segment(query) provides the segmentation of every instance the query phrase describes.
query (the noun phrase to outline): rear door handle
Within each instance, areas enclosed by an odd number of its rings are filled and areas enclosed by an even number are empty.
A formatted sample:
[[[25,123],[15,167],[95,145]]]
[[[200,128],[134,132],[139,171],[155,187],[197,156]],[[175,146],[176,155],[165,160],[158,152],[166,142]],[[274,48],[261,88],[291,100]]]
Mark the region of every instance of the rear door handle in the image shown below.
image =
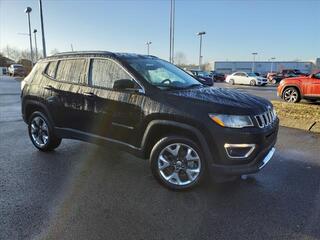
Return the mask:
[[[83,95],[87,97],[92,98],[96,97],[96,95],[94,93],[90,92],[84,92]]]
[[[43,87],[47,90],[55,90],[55,88],[51,85],[47,85]]]

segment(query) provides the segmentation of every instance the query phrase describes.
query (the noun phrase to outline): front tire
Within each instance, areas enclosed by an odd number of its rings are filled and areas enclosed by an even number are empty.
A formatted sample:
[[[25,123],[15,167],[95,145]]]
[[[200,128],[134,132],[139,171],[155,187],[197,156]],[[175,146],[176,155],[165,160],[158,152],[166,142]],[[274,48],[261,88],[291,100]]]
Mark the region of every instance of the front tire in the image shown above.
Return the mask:
[[[205,168],[205,160],[201,149],[195,142],[185,137],[179,136],[167,136],[158,141],[154,146],[151,152],[150,159],[150,165],[152,173],[159,183],[172,190],[184,190],[192,188],[199,184],[204,176]]]
[[[235,83],[233,79],[230,79],[229,82],[230,85],[234,85]]]
[[[52,125],[46,116],[42,113],[38,111],[36,111],[30,116],[28,124],[28,130],[29,136],[34,146],[41,151],[45,151],[44,152],[53,150],[59,146],[61,142],[61,138],[56,137],[54,134]]]
[[[282,97],[284,101],[289,102],[296,103],[300,101],[301,99],[301,97],[299,91],[294,87],[290,87],[286,88],[283,92]]]
[[[251,86],[255,86],[256,85],[256,81],[255,80],[251,80],[250,83]]]

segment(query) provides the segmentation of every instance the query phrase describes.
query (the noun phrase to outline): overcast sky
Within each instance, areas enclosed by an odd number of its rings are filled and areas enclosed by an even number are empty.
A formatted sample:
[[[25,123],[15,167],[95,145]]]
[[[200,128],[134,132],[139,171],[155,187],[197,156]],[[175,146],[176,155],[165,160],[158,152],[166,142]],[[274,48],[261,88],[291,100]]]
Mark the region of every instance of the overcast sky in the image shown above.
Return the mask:
[[[199,40],[195,32],[206,31],[203,43],[203,53],[205,61],[222,60],[252,60],[251,52],[259,52],[257,60],[267,60],[271,57],[275,57],[279,60],[313,60],[320,55],[320,0],[300,0],[291,1],[287,0],[269,1],[256,0],[244,1],[176,0],[175,52],[184,52],[189,63],[194,63],[198,62]],[[145,41],[152,41],[151,54],[167,59],[169,55],[169,22],[170,0],[107,0],[103,1],[89,0],[71,0],[67,1],[59,0],[43,0],[45,31],[48,52],[55,48],[61,51],[70,51],[72,43],[75,50],[104,50],[126,52],[146,53]],[[17,34],[28,32],[27,18],[24,9],[28,6],[32,7],[31,20],[32,28],[40,29],[40,22],[38,4],[38,0],[0,0],[0,50],[8,45],[22,49],[28,49],[29,45],[27,36]],[[40,33],[38,38],[38,45],[41,47]]]

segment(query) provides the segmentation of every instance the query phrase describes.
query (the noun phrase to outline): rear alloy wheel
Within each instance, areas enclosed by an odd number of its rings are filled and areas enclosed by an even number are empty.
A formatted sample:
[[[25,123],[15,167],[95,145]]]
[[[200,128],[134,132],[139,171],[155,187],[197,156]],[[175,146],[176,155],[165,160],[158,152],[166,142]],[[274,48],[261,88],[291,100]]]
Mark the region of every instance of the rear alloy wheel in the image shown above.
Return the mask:
[[[56,137],[53,132],[52,127],[50,123],[44,114],[40,112],[34,112],[31,116],[29,121],[28,128],[29,135],[33,145],[41,151],[51,151],[58,147],[61,143],[61,139]]]
[[[205,166],[201,151],[195,143],[187,138],[171,136],[162,139],[156,144],[152,150],[150,160],[151,169],[153,174],[159,182],[170,189],[177,190],[182,190],[191,188],[198,184],[202,178]]]
[[[282,96],[283,96],[283,100],[287,102],[290,102],[295,103],[300,101],[300,95],[297,89],[293,87],[290,87],[285,89]]]
[[[229,82],[230,85],[234,85],[235,84],[233,79],[230,79]]]
[[[251,80],[250,83],[251,86],[255,86],[256,85],[256,81],[255,80]]]

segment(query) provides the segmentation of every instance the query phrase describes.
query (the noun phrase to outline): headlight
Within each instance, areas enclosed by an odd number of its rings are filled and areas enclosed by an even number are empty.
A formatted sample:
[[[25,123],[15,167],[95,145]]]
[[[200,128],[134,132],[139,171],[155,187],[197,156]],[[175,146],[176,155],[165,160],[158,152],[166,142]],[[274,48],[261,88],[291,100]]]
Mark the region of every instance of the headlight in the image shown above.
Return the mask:
[[[209,114],[209,116],[214,122],[223,127],[238,128],[240,128],[254,126],[252,121],[250,117],[249,116],[241,115],[232,115],[214,114]]]

